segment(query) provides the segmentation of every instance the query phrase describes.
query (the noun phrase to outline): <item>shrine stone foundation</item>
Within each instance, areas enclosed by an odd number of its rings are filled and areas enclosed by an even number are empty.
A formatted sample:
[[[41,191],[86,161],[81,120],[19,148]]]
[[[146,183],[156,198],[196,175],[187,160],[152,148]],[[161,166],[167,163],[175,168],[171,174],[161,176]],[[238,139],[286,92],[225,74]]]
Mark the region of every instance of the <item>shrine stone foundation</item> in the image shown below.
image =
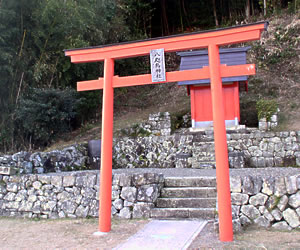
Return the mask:
[[[227,138],[230,168],[234,171],[246,171],[231,176],[230,180],[234,229],[238,230],[250,224],[255,224],[266,228],[271,227],[284,230],[298,229],[300,225],[300,175],[298,169],[300,165],[300,131],[271,132],[252,128],[239,128],[234,130],[227,130]],[[114,138],[112,193],[112,216],[125,219],[151,217],[151,211],[155,209],[164,187],[166,178],[163,172],[172,169],[179,170],[187,169],[192,171],[201,169],[214,172],[215,164],[213,130],[193,132],[183,128],[180,132],[171,134],[171,118],[169,113],[158,113],[150,116],[148,121],[123,131],[123,137]],[[87,142],[48,152],[20,152],[13,155],[0,155],[0,216],[24,217],[33,218],[74,218],[97,217],[99,204],[99,170],[77,171],[73,170],[90,168],[93,164],[98,169],[101,155],[91,155]],[[188,128],[188,117],[183,120]],[[213,218],[218,222],[218,211]],[[257,174],[258,170],[265,174]]]
[[[215,161],[213,135],[213,131],[203,131],[195,133],[176,134],[163,136],[159,135],[152,135],[144,137],[124,137],[114,139],[113,160],[113,168],[198,168],[202,169],[211,168],[215,168]],[[273,132],[263,131],[256,129],[242,129],[238,130],[227,131],[227,138],[230,168],[252,168],[275,167],[300,167],[300,131]],[[22,174],[54,172],[89,169],[93,163],[96,170],[99,166],[100,160],[100,155],[89,155],[88,150],[88,143],[72,145],[61,150],[56,150],[48,152],[37,152],[33,153],[25,152],[20,152],[13,155],[4,155],[0,156],[0,166],[3,168],[8,167],[12,167],[16,169],[18,173]]]
[[[83,171],[42,174],[16,175],[12,176],[0,175],[0,216],[52,219],[61,218],[76,218],[97,217],[99,202],[98,198],[99,184],[99,171],[92,170],[90,171]],[[254,224],[267,228],[271,227],[282,230],[300,229],[300,177],[295,168],[286,168],[285,171],[275,168],[273,173],[265,171],[241,174],[240,173],[232,174],[230,179],[233,219],[235,230],[241,230],[243,226]],[[112,217],[127,219],[136,218],[151,218],[151,209],[156,207],[157,200],[161,195],[161,191],[165,184],[165,174],[144,171],[135,173],[129,172],[122,173],[118,170],[114,170],[112,182]],[[218,214],[216,210],[215,217],[216,223]]]

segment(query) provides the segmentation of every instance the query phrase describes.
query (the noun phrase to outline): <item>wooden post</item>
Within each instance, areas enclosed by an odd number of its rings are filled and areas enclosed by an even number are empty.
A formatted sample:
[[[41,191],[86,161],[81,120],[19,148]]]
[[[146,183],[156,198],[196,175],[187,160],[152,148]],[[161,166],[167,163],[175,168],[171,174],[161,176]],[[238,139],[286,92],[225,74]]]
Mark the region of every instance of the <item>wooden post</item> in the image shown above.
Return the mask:
[[[219,48],[215,43],[208,46],[211,87],[212,105],[213,116],[214,136],[215,146],[216,168],[217,187],[219,222],[219,236],[221,241],[233,241],[232,213],[231,206],[231,198],[230,189],[229,170],[228,155],[226,131],[225,122],[224,107],[220,66]]]
[[[102,131],[101,158],[101,166],[100,187],[99,210],[99,232],[109,232],[111,228],[111,204],[112,182],[112,159],[113,137],[113,86],[114,64],[114,60],[110,58],[106,58],[104,61],[104,75],[103,98],[102,125]]]

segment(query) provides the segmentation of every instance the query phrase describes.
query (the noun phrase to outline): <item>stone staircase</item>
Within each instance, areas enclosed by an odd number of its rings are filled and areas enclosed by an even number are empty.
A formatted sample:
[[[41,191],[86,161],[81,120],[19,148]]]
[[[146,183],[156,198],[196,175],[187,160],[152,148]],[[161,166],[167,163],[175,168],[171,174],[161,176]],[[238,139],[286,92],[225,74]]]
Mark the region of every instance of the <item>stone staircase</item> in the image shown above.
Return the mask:
[[[192,156],[190,159],[191,164],[191,168],[208,169],[215,169],[216,167],[215,156],[215,150],[214,141],[212,140],[210,141],[206,140],[208,141],[199,142],[195,142],[192,151]],[[244,154],[243,152],[239,152],[229,151],[228,153],[229,159],[228,157],[229,161],[230,168],[244,168],[245,164]],[[230,141],[228,144],[229,148],[230,146]]]
[[[216,167],[215,158],[215,152],[214,141],[212,140],[213,141],[195,142],[194,145],[192,152],[193,156],[192,161],[192,168],[211,169]]]
[[[213,219],[215,215],[216,201],[216,177],[166,177],[165,180],[164,187],[161,192],[161,196],[157,200],[156,207],[151,210],[150,215],[151,218],[170,218],[168,219],[177,218],[190,218]]]

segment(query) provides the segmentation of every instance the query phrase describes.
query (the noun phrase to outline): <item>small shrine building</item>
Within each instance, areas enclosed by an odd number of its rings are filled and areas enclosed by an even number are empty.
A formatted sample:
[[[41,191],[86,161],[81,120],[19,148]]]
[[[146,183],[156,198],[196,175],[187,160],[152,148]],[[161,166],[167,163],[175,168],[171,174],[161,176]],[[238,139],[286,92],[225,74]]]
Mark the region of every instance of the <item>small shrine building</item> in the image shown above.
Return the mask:
[[[178,82],[178,86],[186,86],[191,99],[191,110],[192,128],[196,129],[199,128],[204,128],[213,127],[212,105],[210,83],[210,79],[199,79],[201,80],[184,81]],[[224,107],[225,121],[226,127],[231,127],[239,125],[240,119],[240,114],[239,91],[248,91],[248,76],[240,75],[241,76],[225,77],[222,78]],[[184,70],[199,69],[209,65],[208,52],[207,50],[200,50],[196,51],[182,52],[176,53],[181,57],[180,70]],[[229,66],[246,64],[246,57],[247,51],[252,47],[242,47],[238,48],[228,48],[219,50],[220,58],[220,63]]]

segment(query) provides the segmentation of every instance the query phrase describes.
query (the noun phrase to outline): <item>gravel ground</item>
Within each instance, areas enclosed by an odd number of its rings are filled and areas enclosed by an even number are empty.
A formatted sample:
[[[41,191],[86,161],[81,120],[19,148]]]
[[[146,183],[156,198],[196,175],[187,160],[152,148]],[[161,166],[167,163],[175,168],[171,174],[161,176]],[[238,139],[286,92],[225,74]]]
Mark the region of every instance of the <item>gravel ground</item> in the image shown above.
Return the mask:
[[[188,250],[234,250],[276,250],[288,249],[292,250],[296,249],[300,249],[300,235],[299,230],[287,231],[283,231],[271,229],[260,228],[253,225],[248,227],[244,230],[238,233],[234,233],[234,240],[231,242],[220,242],[218,233],[214,229],[213,223],[208,223],[206,226],[196,238],[189,247]]]
[[[95,236],[92,234],[98,230],[98,218],[84,219],[68,219],[46,220],[39,220],[16,218],[12,218],[0,217],[0,250],[37,250],[44,249],[71,250],[76,249],[80,250],[107,249],[111,249],[124,242],[147,224],[149,220],[126,220],[112,219],[112,225],[111,230],[109,233],[99,236]]]
[[[113,172],[114,174],[121,173],[150,173],[148,172],[155,173],[161,173],[165,175],[163,176],[170,177],[186,177],[209,176],[216,176],[216,169],[201,169],[179,168],[170,168],[166,169],[158,168],[136,168],[134,169],[114,169]],[[300,168],[284,167],[280,168],[254,168],[234,169],[230,169],[230,176],[257,176],[268,177],[287,176],[300,174]]]

